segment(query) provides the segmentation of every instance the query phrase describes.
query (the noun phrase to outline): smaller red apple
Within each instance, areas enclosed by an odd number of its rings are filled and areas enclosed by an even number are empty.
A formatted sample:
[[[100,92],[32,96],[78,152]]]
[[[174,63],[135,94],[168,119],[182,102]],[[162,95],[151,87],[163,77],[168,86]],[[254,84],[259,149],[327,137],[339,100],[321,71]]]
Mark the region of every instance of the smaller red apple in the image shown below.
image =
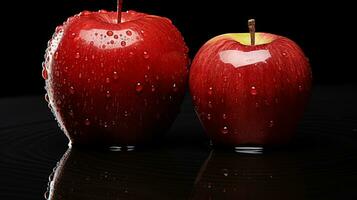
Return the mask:
[[[210,40],[202,47],[194,58],[190,73],[190,88],[196,111],[207,133],[215,144],[230,145],[268,145],[285,144],[291,139],[310,95],[311,85],[311,72],[308,60],[298,45],[289,39],[284,37],[267,33],[254,33],[254,26],[251,26],[251,33],[237,33],[220,35]]]

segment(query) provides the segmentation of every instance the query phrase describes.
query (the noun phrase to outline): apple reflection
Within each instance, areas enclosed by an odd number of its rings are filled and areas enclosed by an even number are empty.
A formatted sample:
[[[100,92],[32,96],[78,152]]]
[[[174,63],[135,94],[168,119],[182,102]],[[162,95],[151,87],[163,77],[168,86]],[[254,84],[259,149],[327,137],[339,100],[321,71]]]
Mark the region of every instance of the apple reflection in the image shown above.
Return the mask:
[[[88,199],[95,200],[104,199],[108,200],[127,199],[186,199],[190,196],[196,175],[201,165],[208,153],[200,153],[188,156],[185,156],[185,152],[179,152],[172,150],[131,151],[121,152],[108,151],[104,152],[92,151],[70,148],[63,156],[54,172],[53,177],[51,176],[48,190],[45,195],[47,199],[54,200],[77,200]],[[190,163],[189,160],[193,156],[196,161]]]
[[[210,154],[197,177],[191,199],[275,199],[304,199],[304,181],[295,158],[288,153],[280,152],[264,153],[264,155],[248,154],[241,154],[233,152],[226,152],[213,150]]]

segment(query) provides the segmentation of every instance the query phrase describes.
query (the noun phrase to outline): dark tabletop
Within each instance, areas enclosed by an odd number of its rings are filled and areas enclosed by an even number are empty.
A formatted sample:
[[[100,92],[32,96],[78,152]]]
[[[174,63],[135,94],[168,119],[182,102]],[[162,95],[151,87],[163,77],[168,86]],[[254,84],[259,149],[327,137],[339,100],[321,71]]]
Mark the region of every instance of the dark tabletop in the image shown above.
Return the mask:
[[[195,114],[188,96],[182,106],[182,111],[163,142],[156,147],[131,151],[98,151],[72,148],[68,149],[68,141],[58,127],[43,98],[38,96],[0,99],[0,199],[44,199],[49,196],[53,199],[158,199],[327,199],[357,199],[357,86],[345,85],[343,86],[315,86],[310,104],[299,126],[297,136],[288,147],[269,151],[258,154],[242,154],[227,150],[211,149]]]

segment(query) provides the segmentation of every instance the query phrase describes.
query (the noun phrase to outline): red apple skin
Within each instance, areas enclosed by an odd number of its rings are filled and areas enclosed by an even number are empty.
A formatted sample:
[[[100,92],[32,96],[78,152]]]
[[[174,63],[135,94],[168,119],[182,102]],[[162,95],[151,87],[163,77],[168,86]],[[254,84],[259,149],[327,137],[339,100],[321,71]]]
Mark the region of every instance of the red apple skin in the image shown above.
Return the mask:
[[[228,37],[218,37],[206,43],[199,51],[193,61],[190,71],[189,85],[196,112],[206,132],[214,144],[226,146],[255,145],[261,145],[272,146],[286,144],[293,136],[299,120],[302,115],[310,95],[312,77],[309,62],[300,48],[292,41],[284,37],[266,33],[260,33],[265,37],[274,39],[271,43],[252,46],[242,44]]]
[[[187,82],[187,66],[189,62],[187,55],[188,50],[182,36],[169,19],[132,11],[122,13],[122,23],[117,24],[117,13],[104,11],[94,12],[85,11],[75,16],[70,18],[61,26],[57,27],[56,31],[48,45],[43,66],[43,76],[46,80],[47,98],[54,114],[60,126],[73,145],[86,145],[90,144],[103,145],[135,145],[147,142],[161,136],[170,126],[176,117],[183,99]]]

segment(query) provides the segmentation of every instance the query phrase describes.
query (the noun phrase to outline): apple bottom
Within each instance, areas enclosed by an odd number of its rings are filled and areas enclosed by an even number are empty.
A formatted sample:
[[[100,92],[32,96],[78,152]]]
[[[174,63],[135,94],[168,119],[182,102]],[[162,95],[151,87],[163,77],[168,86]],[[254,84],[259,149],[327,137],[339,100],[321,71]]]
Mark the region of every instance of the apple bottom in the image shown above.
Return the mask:
[[[264,112],[246,112],[251,114],[249,115],[245,115],[245,118],[238,117],[239,113],[229,115],[222,114],[219,110],[214,113],[210,114],[211,119],[204,118],[202,115],[200,118],[206,132],[211,139],[211,144],[215,147],[223,148],[246,147],[257,147],[272,148],[283,147],[289,144],[296,134],[296,129],[298,125],[298,122],[302,116],[302,112],[294,117],[289,115],[292,113],[297,113],[297,108],[302,106],[298,106],[295,108],[285,109],[285,111],[277,108],[278,112],[275,114],[268,114]],[[224,115],[226,116],[226,120],[218,117]],[[251,109],[258,110],[255,107]],[[274,109],[273,107],[269,109]]]
[[[105,127],[95,124],[88,126],[75,127],[69,126],[65,132],[70,141],[70,146],[85,148],[105,148],[115,146],[123,147],[128,146],[139,147],[146,146],[150,146],[161,142],[165,134],[169,129],[171,125],[174,121],[176,114],[172,114],[171,117],[166,117],[164,122],[160,121],[153,123],[149,120],[141,122],[139,125],[138,120],[136,125],[134,124],[129,125],[124,123],[119,125],[115,127]]]

